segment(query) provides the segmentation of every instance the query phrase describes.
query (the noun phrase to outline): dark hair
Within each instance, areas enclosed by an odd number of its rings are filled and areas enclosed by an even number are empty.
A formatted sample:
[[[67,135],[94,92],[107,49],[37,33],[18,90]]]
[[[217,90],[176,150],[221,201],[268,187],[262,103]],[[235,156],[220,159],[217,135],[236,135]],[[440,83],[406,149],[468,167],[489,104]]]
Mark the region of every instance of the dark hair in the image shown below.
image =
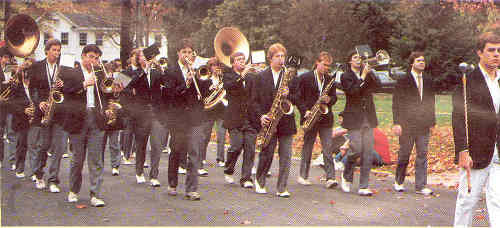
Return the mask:
[[[411,52],[411,53],[409,57],[408,56],[409,65],[412,65],[413,64],[415,59],[421,56],[424,56],[425,53],[422,51],[415,51]]]
[[[74,61],[74,65],[82,66],[81,65],[79,61]]]
[[[3,46],[5,47],[1,47],[0,50],[0,57],[8,56],[9,58],[13,56],[10,52],[7,47]]]
[[[316,69],[317,63],[322,62],[320,61],[326,60],[332,62],[333,60],[333,59],[332,55],[325,51],[321,51],[317,57],[316,61],[314,62],[313,69]]]
[[[356,50],[352,49],[354,50],[349,51],[348,54],[348,58],[347,62],[350,62],[352,60],[352,56],[356,54],[358,54]]]
[[[230,57],[230,64],[233,64],[235,60],[235,58],[241,56],[245,56],[244,53],[240,52],[237,52],[233,53]]]
[[[57,39],[49,39],[45,44],[45,48],[44,49],[46,53],[52,46],[61,46],[61,42]]]
[[[181,40],[177,46],[176,52],[178,52],[183,49],[188,48],[192,49],[193,51],[193,45],[190,39],[189,38],[185,38]]]
[[[99,55],[100,57],[102,54],[102,52],[98,46],[94,44],[89,44],[84,47],[82,51],[82,55],[85,54],[90,53],[88,52],[93,52]]]
[[[487,43],[489,43],[500,44],[500,35],[496,32],[486,32],[479,35],[477,43],[477,49],[481,51],[483,51],[483,50]]]

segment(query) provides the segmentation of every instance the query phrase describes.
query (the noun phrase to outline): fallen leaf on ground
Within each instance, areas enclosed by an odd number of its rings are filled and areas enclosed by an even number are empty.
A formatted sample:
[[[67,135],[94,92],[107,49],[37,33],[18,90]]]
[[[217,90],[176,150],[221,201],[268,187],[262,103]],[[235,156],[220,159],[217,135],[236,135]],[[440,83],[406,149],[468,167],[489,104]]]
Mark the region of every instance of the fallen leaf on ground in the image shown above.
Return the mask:
[[[331,200],[330,203],[332,205],[336,203],[334,200]]]
[[[483,215],[476,215],[475,214],[474,219],[479,220],[484,220],[485,218],[485,216]]]
[[[88,207],[87,206],[83,204],[78,204],[80,205],[76,205],[76,208],[81,209]]]

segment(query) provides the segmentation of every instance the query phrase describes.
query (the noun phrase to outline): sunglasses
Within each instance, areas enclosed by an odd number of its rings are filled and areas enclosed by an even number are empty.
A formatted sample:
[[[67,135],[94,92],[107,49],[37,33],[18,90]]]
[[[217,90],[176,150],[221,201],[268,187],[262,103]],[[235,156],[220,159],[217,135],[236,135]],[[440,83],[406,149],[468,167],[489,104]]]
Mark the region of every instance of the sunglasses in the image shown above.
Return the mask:
[[[496,52],[500,53],[500,48],[487,48],[487,52],[493,52],[498,51]]]

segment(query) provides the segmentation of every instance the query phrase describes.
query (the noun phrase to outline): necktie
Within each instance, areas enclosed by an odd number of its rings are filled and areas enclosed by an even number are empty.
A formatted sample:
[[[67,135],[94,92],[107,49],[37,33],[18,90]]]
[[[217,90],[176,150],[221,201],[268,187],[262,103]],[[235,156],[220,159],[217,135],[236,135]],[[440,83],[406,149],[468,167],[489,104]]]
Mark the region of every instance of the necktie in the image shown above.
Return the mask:
[[[422,79],[422,75],[418,75],[417,78],[417,86],[420,98],[422,99],[422,82],[423,84]]]

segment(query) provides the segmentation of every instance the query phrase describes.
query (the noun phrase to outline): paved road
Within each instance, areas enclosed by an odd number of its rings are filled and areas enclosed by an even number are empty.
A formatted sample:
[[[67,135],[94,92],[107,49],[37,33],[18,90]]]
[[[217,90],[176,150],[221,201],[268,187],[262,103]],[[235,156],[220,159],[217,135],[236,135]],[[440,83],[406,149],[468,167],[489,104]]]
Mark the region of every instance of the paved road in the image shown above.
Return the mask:
[[[435,188],[435,196],[427,197],[414,194],[413,184],[407,184],[408,192],[396,193],[390,190],[393,176],[380,177],[371,174],[370,187],[378,191],[373,197],[361,197],[354,193],[344,193],[339,189],[325,189],[321,180],[324,171],[318,167],[311,168],[312,186],[304,186],[297,184],[296,179],[299,169],[299,161],[293,159],[288,188],[292,195],[290,199],[283,199],[275,196],[277,173],[277,162],[273,162],[272,171],[267,187],[269,194],[259,195],[252,190],[242,188],[236,184],[231,185],[224,182],[223,168],[215,167],[215,146],[209,145],[207,168],[210,176],[200,178],[199,191],[202,197],[201,201],[187,201],[183,199],[185,176],[181,175],[177,196],[167,196],[167,176],[168,154],[162,154],[159,179],[163,183],[159,189],[145,184],[139,185],[135,182],[134,166],[120,166],[120,177],[111,176],[109,153],[106,153],[105,174],[102,194],[107,206],[102,208],[89,207],[88,175],[86,166],[84,172],[83,186],[80,195],[80,201],[76,204],[66,202],[68,188],[69,158],[63,160],[61,169],[62,193],[55,194],[48,191],[35,190],[33,183],[27,179],[16,179],[14,172],[7,170],[5,162],[1,174],[2,192],[1,211],[2,225],[7,226],[65,226],[70,225],[85,226],[89,225],[112,226],[128,225],[139,226],[176,226],[180,225],[199,226],[214,226],[263,225],[270,226],[293,225],[364,226],[372,225],[379,226],[451,226],[453,220],[456,192],[445,188]],[[474,224],[478,226],[488,226],[487,212],[480,210],[486,206],[483,200],[479,206]],[[357,192],[356,174],[353,192]],[[235,174],[235,180],[239,180],[239,169]],[[78,208],[77,205],[85,205],[85,208]],[[339,181],[339,171],[336,177]]]

